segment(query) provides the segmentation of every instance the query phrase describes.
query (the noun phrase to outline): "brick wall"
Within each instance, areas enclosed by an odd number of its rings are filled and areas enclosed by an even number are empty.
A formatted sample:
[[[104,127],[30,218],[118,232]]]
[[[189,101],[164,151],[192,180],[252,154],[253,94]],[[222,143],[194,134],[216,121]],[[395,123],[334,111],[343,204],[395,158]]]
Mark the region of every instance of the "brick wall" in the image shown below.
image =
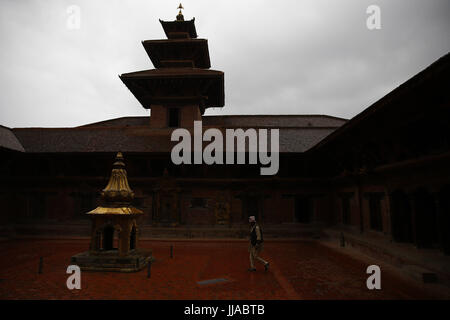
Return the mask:
[[[150,127],[153,128],[166,128],[167,126],[167,108],[163,106],[159,105],[152,105],[151,110],[150,123]]]

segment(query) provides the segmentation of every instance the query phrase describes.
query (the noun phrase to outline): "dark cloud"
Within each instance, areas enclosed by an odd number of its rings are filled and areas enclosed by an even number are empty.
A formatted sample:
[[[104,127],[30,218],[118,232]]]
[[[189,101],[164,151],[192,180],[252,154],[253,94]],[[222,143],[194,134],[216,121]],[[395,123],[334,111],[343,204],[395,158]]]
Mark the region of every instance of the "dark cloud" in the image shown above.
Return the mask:
[[[185,18],[195,17],[198,35],[209,40],[212,68],[225,71],[226,106],[220,110],[211,110],[206,114],[327,114],[350,118],[414,75],[450,50],[450,0],[337,0],[238,1],[192,0],[183,2]],[[158,19],[170,20],[175,19],[177,3],[165,0],[157,1],[134,0],[130,1],[94,0],[87,1],[36,0],[10,1],[2,0],[0,15],[0,39],[2,46],[0,57],[2,94],[0,98],[0,124],[8,126],[73,126],[120,116],[149,114],[139,104],[118,78],[117,74],[153,68],[141,44],[141,40],[165,38]],[[382,30],[371,31],[366,28],[366,8],[372,4],[380,5]],[[65,9],[74,4],[81,8],[81,30],[69,30],[66,26],[68,15]]]

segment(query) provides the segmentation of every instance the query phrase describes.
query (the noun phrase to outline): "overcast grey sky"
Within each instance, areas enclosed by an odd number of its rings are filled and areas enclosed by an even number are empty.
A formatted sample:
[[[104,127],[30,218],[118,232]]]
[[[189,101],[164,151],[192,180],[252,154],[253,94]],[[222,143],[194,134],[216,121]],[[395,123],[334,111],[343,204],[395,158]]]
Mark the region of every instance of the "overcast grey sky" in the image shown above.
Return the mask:
[[[212,69],[225,71],[225,105],[223,109],[208,110],[206,114],[326,114],[347,118],[352,117],[445,54],[450,51],[450,0],[270,0],[188,0],[183,2],[185,20],[195,17],[197,32],[200,38],[208,38]],[[154,68],[141,43],[142,40],[166,38],[158,19],[175,20],[179,1],[157,0],[0,0],[0,69],[0,124],[11,127],[41,126],[46,127],[75,126],[117,117],[148,114],[120,80],[118,74]],[[381,30],[368,30],[366,9],[373,3],[381,8]],[[71,14],[66,11],[70,5],[77,5],[81,10],[80,30],[66,27]]]

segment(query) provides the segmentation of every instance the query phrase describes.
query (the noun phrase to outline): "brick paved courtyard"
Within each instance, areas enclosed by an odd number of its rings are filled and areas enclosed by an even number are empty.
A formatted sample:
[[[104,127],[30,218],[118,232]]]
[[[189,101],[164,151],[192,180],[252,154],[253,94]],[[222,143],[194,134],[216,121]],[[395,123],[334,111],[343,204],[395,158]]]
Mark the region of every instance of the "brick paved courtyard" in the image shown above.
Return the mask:
[[[0,299],[424,299],[437,298],[423,291],[419,284],[396,277],[382,268],[382,290],[367,290],[366,285],[367,275],[365,271],[370,262],[352,258],[335,250],[315,242],[301,241],[267,241],[262,256],[271,262],[271,269],[266,273],[261,265],[257,265],[258,270],[254,273],[247,272],[248,260],[247,243],[242,241],[140,241],[140,247],[151,248],[156,261],[152,264],[151,279],[147,279],[147,269],[134,273],[112,273],[82,272],[81,279],[82,290],[68,290],[66,286],[66,270],[72,255],[84,251],[88,248],[88,240],[28,240],[0,241]],[[230,281],[198,285],[199,281],[224,278]],[[43,274],[37,274],[40,256],[44,257]],[[170,244],[174,246],[174,257],[170,258]]]

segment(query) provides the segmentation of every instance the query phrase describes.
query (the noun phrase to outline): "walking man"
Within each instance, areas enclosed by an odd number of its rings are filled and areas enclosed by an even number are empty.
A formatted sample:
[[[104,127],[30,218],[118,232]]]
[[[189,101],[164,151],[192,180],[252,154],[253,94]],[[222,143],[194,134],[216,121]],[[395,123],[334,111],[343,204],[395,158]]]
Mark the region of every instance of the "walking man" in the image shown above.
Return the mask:
[[[257,271],[254,264],[255,259],[259,261],[264,264],[265,271],[267,271],[270,263],[262,259],[259,255],[263,248],[263,236],[261,227],[256,223],[255,216],[249,216],[250,230],[250,241],[249,245],[250,259],[250,269],[247,270],[251,272]]]

